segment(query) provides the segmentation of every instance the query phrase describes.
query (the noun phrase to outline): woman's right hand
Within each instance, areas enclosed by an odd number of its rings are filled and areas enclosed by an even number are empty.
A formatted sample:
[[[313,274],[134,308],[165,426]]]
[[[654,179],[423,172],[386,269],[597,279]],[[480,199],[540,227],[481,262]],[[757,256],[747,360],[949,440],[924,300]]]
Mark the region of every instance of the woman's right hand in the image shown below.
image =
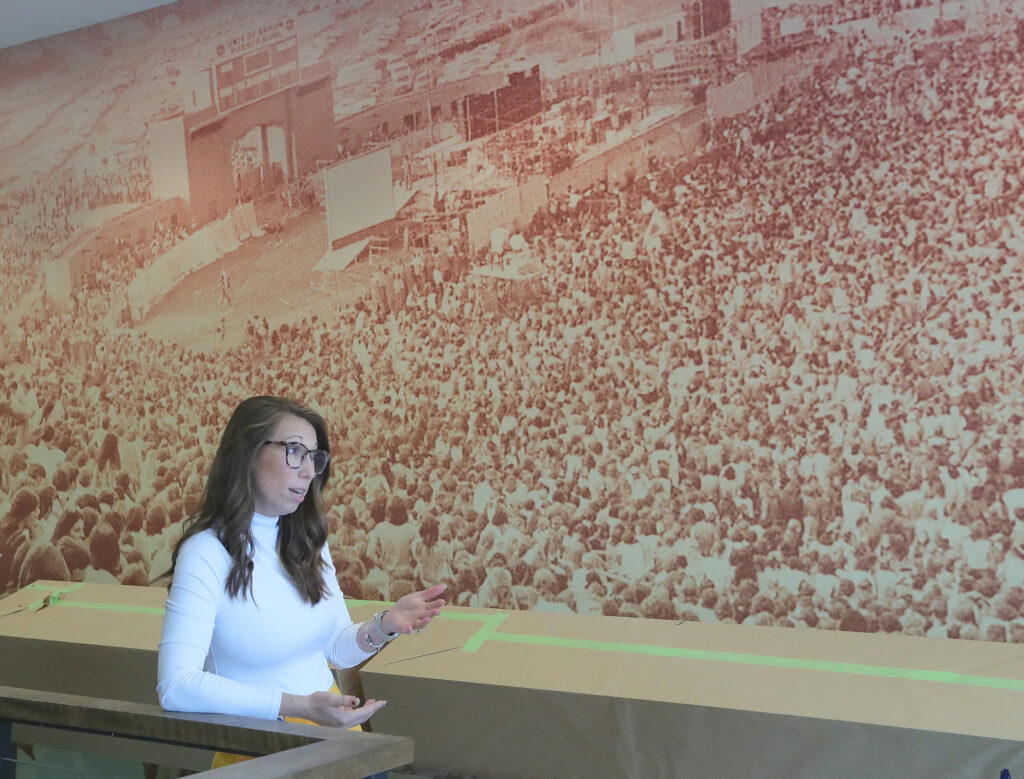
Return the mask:
[[[309,695],[301,695],[283,694],[280,712],[282,716],[308,719],[320,725],[350,728],[368,721],[372,715],[384,706],[386,702],[370,699],[361,705],[357,696],[339,694],[328,692],[316,692]]]

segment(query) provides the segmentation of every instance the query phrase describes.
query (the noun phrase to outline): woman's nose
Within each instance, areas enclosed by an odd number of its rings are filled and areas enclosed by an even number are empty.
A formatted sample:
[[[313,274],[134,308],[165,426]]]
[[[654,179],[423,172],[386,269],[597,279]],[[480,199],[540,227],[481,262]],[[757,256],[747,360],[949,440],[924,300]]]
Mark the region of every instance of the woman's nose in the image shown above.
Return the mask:
[[[315,476],[315,469],[312,461],[312,457],[310,453],[306,453],[302,460],[299,470],[300,475],[310,480]]]

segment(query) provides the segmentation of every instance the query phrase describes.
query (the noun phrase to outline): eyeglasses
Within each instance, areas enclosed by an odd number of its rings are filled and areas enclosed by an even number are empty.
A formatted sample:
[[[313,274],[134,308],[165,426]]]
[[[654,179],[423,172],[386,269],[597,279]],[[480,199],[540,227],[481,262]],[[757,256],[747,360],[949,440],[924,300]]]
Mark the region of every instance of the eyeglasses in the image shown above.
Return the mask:
[[[285,448],[285,460],[288,467],[295,469],[300,468],[308,456],[314,468],[314,472],[317,476],[324,471],[330,459],[330,455],[327,451],[318,449],[310,450],[301,442],[268,440],[263,443],[281,446]]]

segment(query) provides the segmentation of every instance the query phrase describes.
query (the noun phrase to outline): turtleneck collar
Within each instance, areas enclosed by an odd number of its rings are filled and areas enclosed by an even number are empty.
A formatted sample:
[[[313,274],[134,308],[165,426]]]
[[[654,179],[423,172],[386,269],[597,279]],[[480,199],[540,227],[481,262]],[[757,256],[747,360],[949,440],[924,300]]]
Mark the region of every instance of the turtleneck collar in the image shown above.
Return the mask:
[[[270,517],[254,512],[252,520],[252,524],[254,528],[276,528],[278,523],[279,517]]]

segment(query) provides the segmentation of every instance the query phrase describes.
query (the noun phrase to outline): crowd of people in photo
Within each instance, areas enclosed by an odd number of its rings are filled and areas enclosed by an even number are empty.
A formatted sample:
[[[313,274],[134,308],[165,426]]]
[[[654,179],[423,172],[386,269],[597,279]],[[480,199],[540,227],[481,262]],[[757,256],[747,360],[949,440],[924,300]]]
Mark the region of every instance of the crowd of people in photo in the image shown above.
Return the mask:
[[[118,238],[110,249],[102,252],[90,263],[81,280],[81,286],[87,290],[124,290],[140,271],[150,265],[191,234],[193,226],[155,220],[152,226],[151,235],[138,237],[133,240]]]
[[[804,84],[790,86],[752,112],[715,125],[705,157],[696,163],[652,155],[633,176],[554,198],[520,237],[544,271],[545,296],[514,311],[490,309],[470,268],[500,259],[460,247],[424,250],[360,303],[273,328],[254,311],[243,345],[208,354],[108,326],[101,307],[124,279],[106,278],[82,312],[54,310],[0,334],[17,347],[0,368],[0,593],[40,578],[146,583],[165,571],[183,519],[196,510],[220,426],[241,397],[258,393],[294,396],[324,413],[335,445],[325,496],[341,589],[351,597],[394,600],[431,583],[448,583],[451,602],[462,605],[884,632],[1024,642],[1024,505],[1024,414],[1021,410],[1024,334],[1020,284],[1024,229],[1018,158],[1024,150],[1024,72],[1009,22],[1003,34],[948,41],[938,62],[919,57],[925,35],[906,35],[880,45],[858,35]]]
[[[111,166],[110,171],[43,176],[29,185],[21,187],[14,186],[4,189],[0,201],[0,268],[4,281],[0,296],[0,310],[10,311],[21,301],[39,290],[42,285],[40,261],[52,257],[82,230],[76,215],[108,206],[144,202],[149,196],[149,174],[143,159],[139,157],[131,159],[125,166]],[[98,273],[107,272],[97,268]]]
[[[0,248],[8,263],[16,259],[27,265],[52,256],[53,249],[68,240],[77,230],[73,214],[115,204],[144,202],[148,197],[150,185],[149,173],[143,157],[136,157],[126,164],[113,166],[101,172],[71,173],[42,177],[30,185],[5,189],[3,193],[3,208],[0,212],[0,224],[3,228],[0,238]]]

